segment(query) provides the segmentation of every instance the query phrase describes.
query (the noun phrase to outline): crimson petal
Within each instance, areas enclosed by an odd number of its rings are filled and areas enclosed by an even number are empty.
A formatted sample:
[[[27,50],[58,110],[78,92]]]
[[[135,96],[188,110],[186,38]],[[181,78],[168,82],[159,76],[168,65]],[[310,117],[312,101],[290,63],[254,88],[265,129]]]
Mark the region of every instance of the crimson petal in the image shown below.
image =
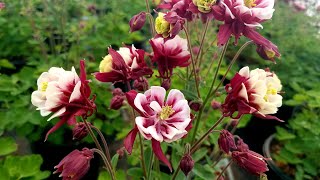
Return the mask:
[[[153,139],[152,140],[152,148],[154,153],[160,161],[161,161],[166,165],[168,166],[171,172],[172,172],[172,168],[170,163],[164,154],[161,148],[160,143],[160,142]]]
[[[50,134],[57,130],[58,129],[64,124],[68,121],[68,116],[63,116],[58,123],[55,124],[47,133],[44,141],[46,141],[49,135]]]
[[[135,126],[128,134],[124,140],[124,146],[128,153],[131,154],[132,152],[133,147],[134,143],[138,130],[139,129]]]

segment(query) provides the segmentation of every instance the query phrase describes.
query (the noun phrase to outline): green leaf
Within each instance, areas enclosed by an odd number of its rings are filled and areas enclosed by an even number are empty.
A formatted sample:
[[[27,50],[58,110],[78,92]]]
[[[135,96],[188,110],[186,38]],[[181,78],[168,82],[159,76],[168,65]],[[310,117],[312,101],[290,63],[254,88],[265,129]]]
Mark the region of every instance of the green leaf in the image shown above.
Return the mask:
[[[137,168],[136,167],[128,169],[127,174],[130,176],[138,178],[143,177],[143,170],[141,168]]]
[[[277,139],[281,141],[283,140],[287,140],[294,139],[296,136],[294,134],[290,133],[285,129],[280,127],[276,127],[277,132],[276,137]]]
[[[202,167],[204,166],[200,164],[195,164],[195,165],[192,171],[194,172],[196,176],[200,177],[200,178],[205,180],[209,178],[207,177],[213,177],[214,175],[213,173]]]
[[[119,154],[117,153],[112,157],[111,162],[113,169],[116,169],[119,157]]]
[[[237,124],[237,128],[241,128],[246,127],[247,124],[249,123],[252,116],[250,115],[243,115],[239,121],[238,126]]]
[[[193,160],[196,162],[198,162],[200,160],[207,154],[208,150],[206,148],[202,148],[198,150],[192,155]]]
[[[1,59],[0,62],[0,67],[3,67],[9,69],[15,69],[15,66],[12,64],[6,59]]]
[[[1,139],[0,137],[0,142],[1,146],[0,151],[0,156],[7,155],[11,153],[16,151],[17,149],[17,144],[16,144],[14,139],[10,137],[2,137]]]
[[[112,179],[108,172],[106,171],[102,171],[99,173],[98,180],[110,180]],[[124,171],[122,170],[117,170],[115,176],[116,174],[116,179],[126,179],[126,175]]]

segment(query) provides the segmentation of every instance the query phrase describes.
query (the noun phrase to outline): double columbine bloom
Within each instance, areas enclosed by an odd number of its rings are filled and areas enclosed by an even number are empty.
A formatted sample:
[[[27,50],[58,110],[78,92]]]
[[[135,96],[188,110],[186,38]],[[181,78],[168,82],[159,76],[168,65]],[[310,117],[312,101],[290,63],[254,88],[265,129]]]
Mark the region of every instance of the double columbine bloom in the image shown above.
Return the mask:
[[[171,170],[171,166],[169,162],[163,153],[161,149],[160,143],[164,141],[170,143],[180,139],[188,133],[188,131],[191,127],[191,122],[190,109],[187,101],[182,93],[178,90],[174,89],[169,92],[168,96],[165,101],[166,94],[166,90],[164,88],[157,86],[153,86],[143,94],[139,93],[138,95],[135,91],[130,91],[127,95],[128,103],[141,115],[135,118],[135,122],[136,126],[133,130],[129,132],[124,142],[125,147],[130,154],[132,152],[132,148],[136,135],[139,130],[143,137],[151,141],[153,150],[158,159],[165,163]]]
[[[269,114],[275,114],[280,106],[282,105],[282,96],[278,93],[281,91],[282,87],[281,83],[278,77],[273,73],[268,70],[259,69],[251,70],[250,72],[249,67],[244,67],[232,78],[230,82],[225,88],[228,94],[222,106],[223,116],[229,116],[235,119],[239,118],[244,114],[252,114],[258,117],[266,119],[275,119],[281,121],[281,120],[274,116]]]
[[[71,71],[67,71],[62,68],[53,67],[47,72],[42,73],[37,81],[38,89],[32,93],[31,97],[31,101],[33,105],[37,107],[37,111],[39,109],[42,116],[47,116],[52,113],[52,114],[48,121],[56,117],[60,118],[59,122],[47,132],[46,138],[47,140],[48,135],[53,132],[66,123],[70,125],[76,124],[75,116],[88,116],[92,114],[96,107],[93,101],[89,99],[91,91],[88,85],[89,82],[86,78],[86,74],[85,70],[84,61],[81,61],[80,64],[81,71],[80,78],[77,74],[74,68],[72,67]]]

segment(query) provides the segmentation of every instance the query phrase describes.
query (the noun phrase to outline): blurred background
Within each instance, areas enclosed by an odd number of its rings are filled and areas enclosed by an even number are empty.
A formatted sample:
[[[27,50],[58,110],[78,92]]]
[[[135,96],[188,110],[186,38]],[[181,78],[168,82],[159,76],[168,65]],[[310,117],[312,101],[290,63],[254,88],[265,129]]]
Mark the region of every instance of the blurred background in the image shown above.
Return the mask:
[[[145,3],[141,0],[67,0],[7,0],[0,4],[0,179],[57,179],[58,175],[52,175],[53,167],[67,154],[76,148],[80,149],[85,146],[94,147],[89,137],[82,142],[73,142],[71,128],[65,126],[51,135],[47,142],[43,142],[46,132],[56,123],[57,119],[47,122],[45,117],[41,117],[32,105],[30,99],[31,94],[36,88],[36,81],[39,75],[53,66],[62,67],[68,71],[73,66],[78,69],[79,60],[83,59],[87,60],[87,70],[89,74],[98,71],[98,67],[101,60],[107,53],[107,47],[111,45],[116,49],[123,44],[134,44],[138,48],[142,48],[150,52],[148,41],[151,37],[147,24],[141,32],[129,33],[128,23],[131,17],[141,11],[145,10]],[[261,59],[257,54],[254,46],[250,46],[242,53],[232,71],[237,72],[241,66],[248,65],[252,68],[269,68],[277,74],[282,81],[283,87],[284,105],[280,109],[277,117],[286,121],[282,123],[266,120],[259,120],[249,117],[242,121],[236,133],[243,137],[252,149],[260,153],[270,153],[274,160],[267,175],[271,179],[320,179],[320,34],[320,0],[304,1],[277,0],[273,19],[263,24],[265,29],[258,31],[278,46],[282,55],[276,64]],[[112,155],[122,146],[122,140],[131,128],[124,116],[125,107],[117,111],[109,109],[111,97],[111,85],[99,83],[93,80],[91,84],[94,94],[98,95],[96,102],[99,111],[90,119],[94,125],[102,130],[111,146]],[[138,156],[132,155],[119,164],[123,178],[140,179],[135,171],[125,171],[139,163]],[[85,179],[108,179],[106,173],[100,173],[99,165],[99,159],[95,158],[89,173]],[[230,46],[225,61],[229,63],[240,46]],[[217,28],[212,26],[208,33],[212,37],[216,35]],[[172,85],[176,87],[184,86],[183,81],[175,80]],[[197,171],[197,179],[205,179],[206,173]],[[208,50],[212,52],[218,48],[208,46]],[[243,172],[235,172],[235,177],[240,177]],[[210,67],[210,62],[206,60],[206,68]],[[239,44],[245,43],[246,39],[242,38]],[[223,68],[227,68],[227,63],[223,63]],[[270,143],[264,143],[269,137]],[[203,123],[212,123],[212,121],[204,121]],[[198,34],[193,31],[193,37]],[[232,77],[232,72],[228,77]]]

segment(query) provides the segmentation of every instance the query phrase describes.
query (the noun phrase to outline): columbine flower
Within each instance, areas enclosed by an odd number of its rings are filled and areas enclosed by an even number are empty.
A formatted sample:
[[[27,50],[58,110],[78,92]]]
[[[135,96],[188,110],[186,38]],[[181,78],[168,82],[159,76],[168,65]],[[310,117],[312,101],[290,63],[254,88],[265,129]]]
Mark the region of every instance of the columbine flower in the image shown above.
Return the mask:
[[[146,64],[144,60],[144,56],[145,52],[140,49],[136,49],[133,45],[130,47],[122,47],[117,51],[116,51],[109,47],[109,55],[105,56],[101,62],[99,68],[101,72],[95,73],[95,76],[98,81],[105,82],[115,82],[133,80],[141,77],[145,75],[152,75],[152,71]]]
[[[88,171],[90,167],[90,162],[93,157],[94,159],[93,153],[94,155],[93,151],[92,151],[87,148],[83,148],[82,151],[76,150],[73,151],[63,158],[60,163],[56,166],[53,168],[58,169],[53,173],[61,173],[59,177],[61,177],[65,180],[70,180],[70,179],[74,180],[78,180],[82,178]]]
[[[168,37],[172,38],[176,36],[183,28],[185,21],[184,19],[177,15],[177,13],[173,11],[167,13],[163,13],[159,12],[158,15],[158,16],[155,21],[155,29],[157,33],[157,34],[161,35],[165,38],[169,38]]]
[[[153,50],[152,61],[157,63],[159,73],[160,77],[164,79],[168,79],[172,76],[173,68],[178,67],[187,67],[190,63],[189,58],[190,60],[190,53],[188,50],[187,44],[187,40],[182,38],[181,39],[178,35],[171,39],[165,40],[164,38],[160,37],[153,39],[149,40]]]
[[[230,83],[225,88],[228,94],[225,101],[222,105],[222,109],[224,116],[229,116],[235,119],[237,119],[244,114],[252,114],[258,117],[266,119],[274,119],[282,121],[276,117],[269,115],[270,114],[275,114],[280,106],[282,105],[282,97],[279,93],[282,87],[281,83],[276,74],[266,71],[262,69],[256,69],[249,72],[249,67],[244,67],[231,79]],[[238,113],[235,115],[233,114],[237,111]]]
[[[231,149],[235,149],[238,147],[236,147],[233,135],[228,131],[226,130],[221,130],[220,135],[218,141],[219,148],[224,152],[228,154],[229,154],[229,153]]]
[[[232,159],[241,167],[245,169],[249,172],[256,175],[259,175],[267,171],[268,171],[267,163],[266,162],[264,157],[252,151],[244,152],[235,151],[233,152],[232,153]]]
[[[145,23],[146,19],[146,14],[145,12],[141,12],[138,14],[133,16],[130,21],[129,23],[130,27],[130,32],[132,32],[137,31],[141,29]]]
[[[158,159],[165,163],[171,170],[171,166],[169,162],[163,153],[161,149],[160,143],[164,141],[169,143],[177,140],[181,138],[187,134],[190,128],[191,124],[190,109],[187,101],[182,93],[178,90],[174,89],[169,92],[166,102],[165,100],[166,92],[164,88],[157,86],[153,86],[143,94],[130,91],[127,95],[128,102],[133,108],[139,112],[140,116],[136,117],[135,121],[136,127],[129,133],[124,141],[125,147],[130,154],[131,152],[135,137],[138,131],[147,139],[152,141],[152,148],[154,152]]]
[[[192,21],[193,17],[192,13],[193,12],[189,11],[189,6],[191,2],[192,4],[192,0],[163,0],[165,1],[161,4],[157,6],[157,8],[166,9],[170,10],[171,12],[175,12],[176,14],[182,18],[184,18],[188,20],[188,21]]]
[[[37,110],[40,110],[41,116],[46,116],[53,112],[53,115],[47,120],[49,121],[56,117],[60,117],[60,121],[52,128],[47,132],[46,138],[47,140],[48,135],[56,130],[61,126],[66,123],[70,125],[76,124],[75,116],[86,116],[92,114],[95,108],[95,105],[92,100],[89,100],[90,95],[91,91],[88,85],[89,80],[86,80],[86,74],[85,70],[84,61],[80,61],[81,72],[80,79],[78,76],[73,66],[71,71],[67,71],[62,68],[53,67],[47,72],[42,73],[37,81],[38,89],[32,93],[31,97],[31,101],[34,106],[38,107]]]
[[[203,22],[205,22],[213,19],[213,8],[212,8],[217,2],[217,0],[192,0],[192,3],[189,4],[189,9],[187,9],[195,14],[198,14]]]
[[[218,36],[218,45],[223,45],[227,42],[231,35],[235,35],[235,43],[236,45],[238,40],[242,34],[250,39],[252,39],[257,45],[270,46],[270,41],[266,39],[254,30],[258,27],[262,28],[261,23],[269,19],[271,19],[274,11],[274,0],[226,0],[221,2],[217,5],[213,6],[213,12],[215,19],[220,21],[224,21],[224,24],[220,26]],[[278,52],[277,48],[275,51]]]

